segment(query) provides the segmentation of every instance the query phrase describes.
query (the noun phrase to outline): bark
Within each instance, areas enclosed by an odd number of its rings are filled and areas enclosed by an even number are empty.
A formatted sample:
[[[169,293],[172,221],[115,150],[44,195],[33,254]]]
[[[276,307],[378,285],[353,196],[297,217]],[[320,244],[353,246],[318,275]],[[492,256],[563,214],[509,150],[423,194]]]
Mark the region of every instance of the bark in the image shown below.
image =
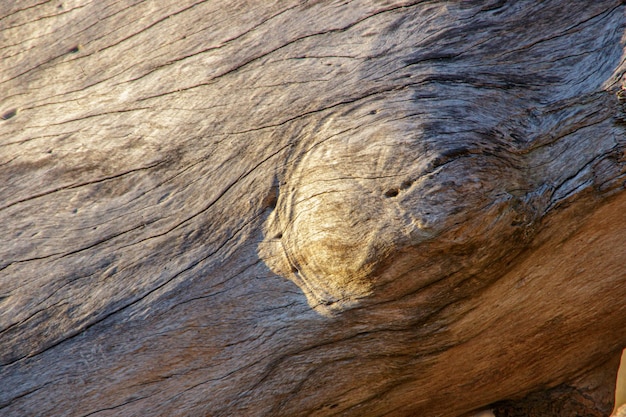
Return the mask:
[[[523,409],[559,417],[583,408],[593,416],[610,414],[619,355],[626,342],[626,253],[626,143],[623,89],[625,8],[621,1],[283,1],[37,1],[0,2],[0,348],[0,411],[1,415],[370,416],[461,416],[495,403],[498,414]]]

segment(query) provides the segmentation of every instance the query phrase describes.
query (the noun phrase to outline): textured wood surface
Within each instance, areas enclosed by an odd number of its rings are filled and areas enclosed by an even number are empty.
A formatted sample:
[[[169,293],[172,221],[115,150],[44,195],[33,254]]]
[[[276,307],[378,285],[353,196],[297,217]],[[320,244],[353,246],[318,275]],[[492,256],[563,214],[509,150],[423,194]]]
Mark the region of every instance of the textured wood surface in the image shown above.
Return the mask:
[[[586,404],[601,415],[610,413],[612,393],[584,387],[617,359],[626,342],[626,192],[626,145],[623,84],[625,9],[621,2],[507,1],[39,1],[0,2],[0,331],[0,415],[361,416],[460,416],[494,403],[565,392],[590,399]],[[567,415],[552,407],[544,415]]]

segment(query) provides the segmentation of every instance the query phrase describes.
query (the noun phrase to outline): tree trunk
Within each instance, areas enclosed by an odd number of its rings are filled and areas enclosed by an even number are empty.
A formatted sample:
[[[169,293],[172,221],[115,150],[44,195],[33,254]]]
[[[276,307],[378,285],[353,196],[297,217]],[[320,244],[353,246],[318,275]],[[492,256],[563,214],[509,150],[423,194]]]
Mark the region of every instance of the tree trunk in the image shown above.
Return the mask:
[[[621,1],[290,1],[0,1],[0,231],[0,415],[300,416],[460,416],[493,405],[496,413],[512,416],[521,409],[544,416],[602,415],[611,413],[618,358],[626,342],[626,143],[623,87],[625,8]]]

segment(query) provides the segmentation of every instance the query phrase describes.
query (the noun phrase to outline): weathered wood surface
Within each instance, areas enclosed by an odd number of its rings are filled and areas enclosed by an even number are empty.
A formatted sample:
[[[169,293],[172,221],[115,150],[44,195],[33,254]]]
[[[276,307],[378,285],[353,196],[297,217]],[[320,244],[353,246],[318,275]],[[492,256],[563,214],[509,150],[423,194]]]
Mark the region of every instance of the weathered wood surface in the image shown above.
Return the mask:
[[[0,415],[210,415],[214,416],[383,415],[458,416],[499,401],[518,399],[534,392],[575,392],[594,415],[607,415],[612,408],[607,384],[626,341],[626,192],[626,140],[620,92],[624,70],[625,7],[618,1],[239,1],[21,1],[0,1],[0,387]],[[553,408],[544,415],[566,414]]]

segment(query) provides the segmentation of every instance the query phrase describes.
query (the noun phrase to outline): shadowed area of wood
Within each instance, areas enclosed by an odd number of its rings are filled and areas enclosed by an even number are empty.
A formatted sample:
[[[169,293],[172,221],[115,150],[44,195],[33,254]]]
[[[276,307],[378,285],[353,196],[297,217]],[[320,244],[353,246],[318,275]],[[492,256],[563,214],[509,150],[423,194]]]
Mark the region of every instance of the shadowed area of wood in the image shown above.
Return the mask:
[[[0,2],[0,337],[0,415],[12,415],[410,416],[464,416],[493,404],[495,415],[569,416],[574,410],[600,416],[612,413],[617,365],[626,341],[626,252],[626,156],[624,72],[625,7],[620,1],[570,2],[556,1],[269,1],[34,1]]]

